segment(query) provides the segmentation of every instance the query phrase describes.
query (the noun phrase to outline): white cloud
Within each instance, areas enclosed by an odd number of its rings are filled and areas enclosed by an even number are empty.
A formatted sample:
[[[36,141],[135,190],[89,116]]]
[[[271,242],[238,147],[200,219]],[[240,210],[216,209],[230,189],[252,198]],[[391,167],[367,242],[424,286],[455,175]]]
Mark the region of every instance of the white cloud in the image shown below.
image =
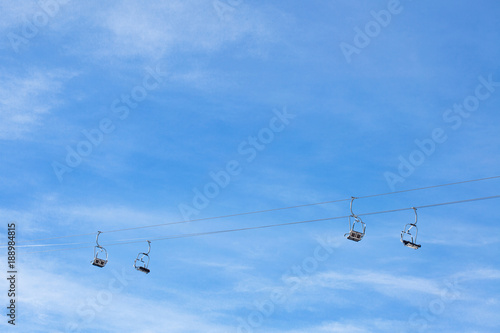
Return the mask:
[[[374,318],[372,319],[360,319],[355,322],[347,321],[330,321],[314,326],[306,327],[301,329],[285,330],[268,330],[272,333],[349,333],[390,332],[399,332],[405,324],[405,322],[394,320],[390,320]]]
[[[326,323],[322,325],[313,327],[309,327],[301,329],[282,331],[274,331],[272,332],[279,333],[277,332],[288,333],[329,333],[333,332],[338,333],[368,333],[372,332],[372,331],[362,327],[360,324],[343,323],[338,322]]]
[[[399,297],[402,293],[415,292],[434,295],[440,295],[441,289],[438,284],[434,280],[409,276],[398,276],[390,274],[371,271],[356,271],[352,273],[341,273],[332,271],[325,273],[321,273],[311,277],[308,281],[308,284],[325,288],[350,290],[348,289],[355,289],[357,285],[363,284],[368,287],[390,296]]]
[[[495,226],[488,226],[488,237],[471,237],[471,235],[480,234],[482,233],[478,231],[477,225],[471,223],[467,223],[468,220],[460,221],[450,219],[430,221],[426,236],[425,237],[425,243],[432,244],[436,244],[445,246],[454,247],[458,245],[462,247],[483,247],[499,243],[500,241],[499,232],[498,234],[499,228]],[[453,224],[452,228],[448,227]],[[447,237],[443,237],[444,234]]]
[[[212,324],[206,314],[183,310],[181,305],[174,304],[172,300],[152,300],[140,294],[135,294],[136,289],[140,287],[140,279],[133,270],[117,271],[113,273],[105,272],[98,280],[93,282],[88,279],[89,272],[74,274],[61,272],[61,267],[53,262],[47,261],[41,265],[34,260],[21,267],[20,279],[18,287],[22,292],[18,298],[19,305],[23,310],[25,315],[18,319],[18,323],[24,331],[31,331],[43,329],[48,333],[52,328],[56,331],[64,330],[68,324],[75,324],[83,331],[116,332],[162,332],[166,326],[169,332],[192,332],[190,331],[220,333],[228,331],[222,325]],[[69,267],[66,271],[70,271],[75,268]],[[123,277],[121,281],[117,276]]]
[[[191,51],[212,52],[219,49],[229,42],[233,42],[246,38],[256,42],[269,41],[272,37],[271,27],[263,14],[246,6],[239,6],[224,19],[220,18],[211,1],[185,1],[175,0],[167,2],[143,3],[130,2],[122,3],[118,6],[112,6],[101,8],[101,13],[92,12],[92,16],[86,12],[73,13],[86,21],[89,16],[94,27],[99,27],[96,35],[87,35],[86,39],[81,46],[100,58],[115,57],[145,57],[151,59],[159,59],[173,52]]]
[[[64,82],[76,74],[62,71],[52,71],[44,72],[40,70],[36,70],[24,76],[20,76],[9,73],[3,76],[0,80],[0,139],[7,140],[14,140],[22,138],[34,128],[43,124],[44,115],[50,112],[53,108],[61,103],[58,94],[62,91]]]
[[[94,246],[95,236],[91,235],[99,230],[103,231],[148,225],[153,225],[179,221],[175,214],[171,214],[167,211],[156,211],[136,209],[124,206],[109,204],[94,204],[80,205],[66,204],[56,195],[37,196],[36,205],[22,209],[12,209],[0,207],[0,215],[9,217],[10,221],[16,222],[16,227],[23,236],[22,240],[47,239],[43,241],[19,243],[18,245],[31,245],[22,249],[22,252],[31,252],[58,249],[69,245],[80,246],[85,245]],[[100,238],[103,244],[112,243],[116,240],[140,239],[155,236],[185,233],[184,228],[189,227],[182,224],[176,224],[167,229],[163,228],[145,228],[126,233],[110,233]],[[60,237],[84,234],[85,236],[56,239],[49,239],[53,237]],[[30,246],[42,244],[59,244],[56,246]]]
[[[471,281],[492,280],[496,280],[500,279],[500,270],[487,268],[480,268],[482,269],[472,270],[466,271],[458,273],[455,275],[458,280],[464,282]]]
[[[0,31],[3,31],[4,33],[10,29],[25,22],[26,17],[35,12],[38,8],[36,5],[35,1],[26,1],[18,2],[4,1],[0,1],[0,11],[2,14],[2,20],[0,20]]]

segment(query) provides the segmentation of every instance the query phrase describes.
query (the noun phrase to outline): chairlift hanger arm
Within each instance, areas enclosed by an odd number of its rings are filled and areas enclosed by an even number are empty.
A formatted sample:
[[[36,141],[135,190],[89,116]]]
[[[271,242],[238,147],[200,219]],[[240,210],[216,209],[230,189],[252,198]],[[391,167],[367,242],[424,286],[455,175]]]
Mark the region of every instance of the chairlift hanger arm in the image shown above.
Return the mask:
[[[355,214],[354,213],[352,209],[353,203],[354,200],[357,199],[356,197],[352,196],[351,198],[350,207],[351,215],[356,218],[357,218],[359,217]]]
[[[148,244],[148,249],[147,253],[143,252],[138,254],[136,259],[134,261],[133,267],[137,270],[143,272],[147,274],[150,272],[150,269],[148,268],[150,259],[149,255],[151,248],[151,241],[147,240]],[[138,262],[142,263],[142,265],[138,265]],[[148,258],[145,262],[144,258]]]
[[[98,231],[97,235],[96,236],[96,241],[97,247],[102,248],[102,246],[100,246],[98,240],[99,236],[102,232],[103,231]]]

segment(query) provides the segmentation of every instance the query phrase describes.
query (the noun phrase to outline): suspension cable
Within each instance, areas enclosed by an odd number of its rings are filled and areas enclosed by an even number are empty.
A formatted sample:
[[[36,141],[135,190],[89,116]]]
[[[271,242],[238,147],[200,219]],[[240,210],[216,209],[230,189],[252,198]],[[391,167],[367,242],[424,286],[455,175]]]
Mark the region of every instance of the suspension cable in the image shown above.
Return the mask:
[[[328,201],[284,207],[262,210],[238,213],[211,217],[201,218],[191,220],[170,222],[158,224],[126,228],[104,231],[101,233],[111,233],[157,227],[194,222],[242,216],[247,215],[271,212],[275,211],[293,209],[297,208],[328,204],[347,201],[351,200],[351,198],[347,198],[345,199],[340,199]],[[356,197],[357,199],[374,198],[372,197],[384,196],[403,193],[429,189],[449,186],[495,179],[500,178],[500,176],[490,176],[492,177],[481,178],[463,181],[442,184],[410,189],[362,196]],[[25,240],[19,243],[21,243],[50,240],[66,238],[87,236],[91,235],[95,235],[95,232],[91,233],[87,233],[74,235],[70,235],[46,238],[39,239]],[[0,244],[1,245],[7,245],[5,244]]]
[[[347,218],[349,216],[339,216],[335,217],[331,217],[318,219],[291,222],[267,225],[232,229],[220,230],[205,232],[193,233],[174,235],[158,238],[140,238],[128,240],[123,240],[108,244],[102,246],[112,246],[139,243],[148,240],[152,242],[155,241],[160,241],[181,238],[186,238],[225,233],[244,231],[261,229],[285,226],[309,223]],[[358,216],[363,216],[392,213],[409,210],[413,210],[415,208],[419,209],[450,205],[500,198],[500,194],[492,196],[468,199],[448,202],[432,204],[420,206],[415,206],[381,211],[358,214]],[[94,247],[92,246],[85,246],[83,247],[56,249],[40,251],[28,252],[22,254],[30,254],[48,252],[73,250]]]

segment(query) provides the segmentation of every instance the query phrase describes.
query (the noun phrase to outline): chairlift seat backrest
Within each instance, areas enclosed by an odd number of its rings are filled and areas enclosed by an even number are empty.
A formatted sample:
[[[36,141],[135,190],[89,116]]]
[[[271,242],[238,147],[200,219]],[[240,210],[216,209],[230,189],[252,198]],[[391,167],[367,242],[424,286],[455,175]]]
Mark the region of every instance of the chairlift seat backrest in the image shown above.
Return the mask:
[[[103,268],[107,263],[107,260],[106,260],[99,258],[94,258],[93,262],[92,260],[92,265]]]
[[[352,217],[349,217],[349,221],[350,227],[349,233],[345,234],[346,237],[347,235],[347,239],[352,240],[358,242],[363,238],[365,234],[366,226],[364,222],[358,217],[354,217],[354,221],[351,225],[351,221],[350,218]],[[355,228],[356,224],[360,224],[361,226],[360,230],[355,230]]]
[[[406,224],[405,228],[401,233],[401,242],[406,246],[413,249],[418,249],[422,246],[421,245],[416,243],[417,241],[418,230],[417,226],[415,221],[415,223]],[[413,228],[414,230],[415,235],[412,234],[411,231]],[[405,239],[405,235],[406,237],[408,239]]]
[[[352,240],[358,242],[363,238],[364,234],[365,233],[357,232],[359,231],[350,230],[349,235],[348,234],[347,239]]]

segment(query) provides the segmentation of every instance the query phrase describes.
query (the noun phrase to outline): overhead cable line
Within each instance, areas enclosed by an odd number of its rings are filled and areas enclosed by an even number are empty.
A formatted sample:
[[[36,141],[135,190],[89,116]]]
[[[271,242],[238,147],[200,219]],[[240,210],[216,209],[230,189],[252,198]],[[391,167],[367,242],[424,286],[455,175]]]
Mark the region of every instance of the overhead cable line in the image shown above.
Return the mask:
[[[102,245],[107,247],[111,246],[131,244],[143,242],[147,240],[151,242],[182,238],[186,238],[217,234],[253,230],[285,226],[309,223],[332,220],[347,218],[350,217],[347,215],[345,216],[340,216],[309,220],[290,222],[275,224],[259,226],[240,228],[194,233],[174,235],[158,238],[139,238],[130,240],[116,241],[118,242]],[[383,214],[398,212],[409,210],[420,209],[464,203],[500,198],[500,194],[492,196],[468,199],[448,202],[401,208],[389,210],[357,214],[357,216],[365,216]],[[25,252],[22,254],[31,254],[47,252],[64,251],[95,247],[91,245],[81,247],[57,249],[29,252]]]
[[[238,213],[218,216],[202,218],[185,221],[186,220],[150,225],[102,231],[102,233],[111,233],[157,227],[194,222],[242,216],[284,210],[334,203],[348,201],[352,198],[347,198],[345,199],[340,199],[328,201],[284,207],[262,210]],[[495,179],[500,178],[500,176],[490,176],[492,177],[481,178],[442,184],[410,189],[376,194],[361,196],[355,198],[357,199],[363,199],[409,192],[429,189],[449,186]],[[21,241],[21,243],[50,240],[93,235],[96,233],[83,233],[85,234],[70,235],[46,238]],[[5,244],[0,244],[1,245],[7,245]]]

